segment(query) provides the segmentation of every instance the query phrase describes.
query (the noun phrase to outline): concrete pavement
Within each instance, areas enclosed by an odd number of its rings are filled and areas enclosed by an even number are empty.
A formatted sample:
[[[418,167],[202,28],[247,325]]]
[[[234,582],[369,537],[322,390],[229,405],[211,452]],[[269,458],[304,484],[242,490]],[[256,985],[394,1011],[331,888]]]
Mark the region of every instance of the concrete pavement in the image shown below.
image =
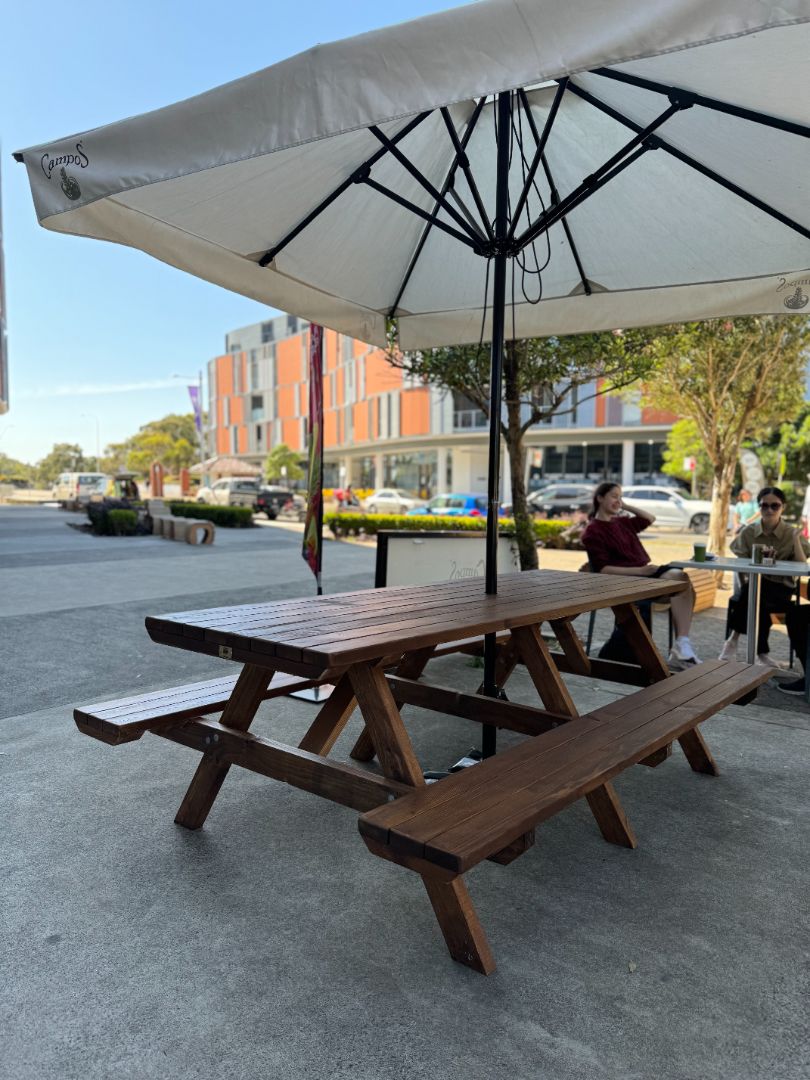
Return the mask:
[[[79,735],[71,722],[72,705],[223,672],[223,662],[152,645],[143,629],[144,614],[310,593],[313,582],[299,552],[300,536],[272,528],[218,533],[215,547],[196,549],[157,540],[94,539],[66,528],[67,515],[46,509],[0,508],[0,638],[3,642],[0,752],[2,821],[0,1024],[3,1072],[15,1080],[192,1080],[447,1078],[453,1080],[805,1080],[810,1073],[808,1014],[808,759],[810,723],[804,709],[731,708],[705,726],[723,772],[719,779],[693,775],[678,751],[661,769],[632,769],[616,783],[641,844],[633,853],[603,843],[583,802],[543,825],[535,848],[509,868],[485,862],[469,876],[470,889],[496,955],[499,970],[487,980],[449,961],[417,876],[370,856],[356,834],[356,813],[244,772],[232,772],[204,829],[192,835],[171,822],[198,757],[152,736],[114,749]],[[410,708],[405,715],[425,768],[445,766],[478,740],[471,724]],[[373,552],[343,543],[326,548],[326,583],[329,590],[363,587],[373,578]],[[255,729],[295,743],[313,715],[311,705],[289,699],[265,705]],[[436,661],[435,676],[472,690],[481,676],[464,658]],[[607,700],[623,689],[573,677],[569,683],[580,709]],[[510,698],[531,703],[534,690],[520,670],[510,683]],[[335,750],[343,758],[360,726],[355,719]]]

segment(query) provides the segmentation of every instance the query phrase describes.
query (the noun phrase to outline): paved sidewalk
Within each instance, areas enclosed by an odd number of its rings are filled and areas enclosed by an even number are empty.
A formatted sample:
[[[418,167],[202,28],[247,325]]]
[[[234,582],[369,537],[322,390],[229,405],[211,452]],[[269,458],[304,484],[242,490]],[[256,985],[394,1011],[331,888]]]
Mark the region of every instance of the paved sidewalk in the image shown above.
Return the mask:
[[[692,774],[678,750],[660,769],[635,768],[616,783],[641,845],[633,853],[604,843],[582,801],[542,826],[534,848],[508,868],[485,862],[469,876],[470,889],[495,951],[499,969],[487,980],[449,961],[419,879],[368,854],[357,834],[355,813],[241,770],[229,776],[206,827],[193,835],[171,823],[198,756],[153,736],[113,749],[78,734],[71,720],[72,704],[223,672],[223,662],[154,646],[143,631],[144,614],[310,592],[312,583],[295,534],[270,528],[218,534],[215,548],[192,550],[161,541],[95,540],[70,531],[57,511],[0,508],[0,623],[6,667],[0,745],[2,835],[0,1013],[3,1072],[15,1080],[399,1080],[763,1080],[805,1080],[810,1073],[807,948],[810,829],[807,774],[810,716],[757,705],[730,708],[705,726],[723,773],[718,779]],[[406,719],[425,768],[446,767],[478,740],[474,725],[409,708]],[[329,544],[326,580],[330,589],[363,587],[373,577],[373,553],[353,545]],[[313,716],[312,705],[286,699],[264,705],[255,730],[295,743]],[[591,679],[568,680],[580,709],[589,708],[626,691]],[[436,677],[473,690],[481,674],[463,657],[435,661]],[[512,700],[532,702],[534,691],[520,668],[508,686]],[[360,724],[354,718],[335,750],[344,759]],[[106,590],[119,587],[114,567],[129,586],[110,603]]]

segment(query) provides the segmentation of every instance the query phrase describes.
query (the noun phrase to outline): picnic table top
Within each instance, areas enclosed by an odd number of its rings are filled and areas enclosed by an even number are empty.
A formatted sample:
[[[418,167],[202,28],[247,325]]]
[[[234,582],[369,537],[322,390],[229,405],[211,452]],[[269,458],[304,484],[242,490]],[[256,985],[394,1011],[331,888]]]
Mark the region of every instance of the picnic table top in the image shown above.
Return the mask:
[[[336,670],[355,663],[470,636],[495,633],[530,624],[576,616],[584,612],[672,594],[687,587],[676,580],[547,570],[500,575],[497,596],[486,595],[481,578],[427,585],[386,588],[170,614],[145,619],[152,640],[179,647],[294,672]]]

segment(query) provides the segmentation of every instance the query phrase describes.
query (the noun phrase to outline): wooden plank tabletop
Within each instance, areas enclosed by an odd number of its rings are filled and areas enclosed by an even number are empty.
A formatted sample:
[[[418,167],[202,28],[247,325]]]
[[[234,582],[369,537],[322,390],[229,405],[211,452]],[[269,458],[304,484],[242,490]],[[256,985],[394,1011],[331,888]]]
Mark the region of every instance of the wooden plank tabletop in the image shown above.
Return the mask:
[[[401,652],[454,640],[577,615],[588,611],[676,593],[686,588],[685,583],[670,580],[546,570],[500,575],[497,596],[486,596],[482,578],[430,585],[397,587],[170,614],[146,619],[146,628],[153,640],[192,651],[225,655],[232,649],[232,658],[292,672],[331,670]]]

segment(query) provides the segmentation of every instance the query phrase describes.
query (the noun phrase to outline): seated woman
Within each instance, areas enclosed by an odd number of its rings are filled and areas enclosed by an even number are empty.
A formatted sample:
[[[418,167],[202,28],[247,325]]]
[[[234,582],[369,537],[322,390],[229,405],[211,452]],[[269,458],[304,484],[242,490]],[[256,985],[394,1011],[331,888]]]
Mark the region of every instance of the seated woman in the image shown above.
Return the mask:
[[[765,487],[758,492],[757,501],[761,517],[743,528],[730,544],[732,552],[741,558],[750,559],[754,544],[774,547],[777,560],[785,560],[806,562],[810,546],[799,530],[781,520],[786,501],[784,492],[779,487]],[[779,665],[770,657],[769,638],[772,614],[784,614],[790,609],[796,581],[791,578],[762,576],[760,587],[760,605],[756,663],[775,668]],[[720,653],[720,660],[736,660],[739,637],[747,628],[748,585],[747,581],[729,603],[729,625],[731,632]]]
[[[605,481],[595,489],[589,523],[582,537],[582,543],[588,553],[592,571],[596,572],[645,577],[664,577],[688,582],[688,577],[681,571],[653,564],[638,538],[639,534],[655,521],[654,515],[623,503],[621,485]],[[669,658],[671,662],[694,664],[700,662],[689,639],[695,594],[690,585],[689,589],[673,595],[670,602],[676,637]]]

